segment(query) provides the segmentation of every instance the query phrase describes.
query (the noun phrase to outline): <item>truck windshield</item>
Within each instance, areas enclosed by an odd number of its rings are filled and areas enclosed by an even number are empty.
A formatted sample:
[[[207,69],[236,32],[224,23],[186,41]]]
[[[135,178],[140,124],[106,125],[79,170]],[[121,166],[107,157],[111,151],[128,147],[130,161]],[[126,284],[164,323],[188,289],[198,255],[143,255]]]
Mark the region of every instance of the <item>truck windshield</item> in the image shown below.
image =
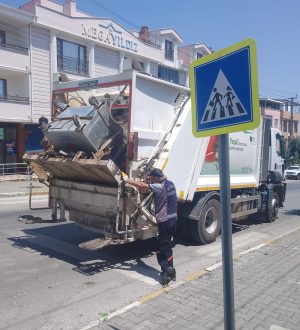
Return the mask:
[[[277,155],[283,158],[284,160],[285,158],[285,144],[283,136],[281,134],[277,133],[276,136],[276,149]]]

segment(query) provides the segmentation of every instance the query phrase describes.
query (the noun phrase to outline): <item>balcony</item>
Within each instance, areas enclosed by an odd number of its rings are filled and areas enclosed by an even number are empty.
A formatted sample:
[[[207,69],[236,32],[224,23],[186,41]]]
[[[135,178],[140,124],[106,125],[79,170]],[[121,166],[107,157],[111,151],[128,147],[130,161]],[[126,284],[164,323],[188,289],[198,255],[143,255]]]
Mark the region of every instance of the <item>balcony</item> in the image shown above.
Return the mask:
[[[18,52],[25,54],[28,54],[28,48],[21,46],[13,44],[7,43],[1,43],[0,46],[1,48],[5,48],[7,50]]]
[[[28,72],[21,72],[7,68],[0,68],[0,78],[5,82],[2,82],[2,87],[0,99],[0,121],[25,122],[30,122],[32,114],[31,115],[30,84],[30,76]]]
[[[152,38],[148,39],[150,40],[143,41],[148,45],[151,46],[160,50],[162,49],[161,42],[159,42]]]
[[[13,96],[14,95],[6,95],[8,96],[2,97],[0,95],[0,102],[17,103],[29,104],[29,97],[21,97],[17,95]]]
[[[18,102],[2,98],[1,100],[0,98],[0,123],[1,121],[10,122],[19,122],[23,123],[30,122],[32,121],[31,110],[31,108],[29,100],[26,102]]]
[[[86,61],[78,60],[78,59],[66,56],[58,56],[57,58],[57,62],[58,70],[70,73],[82,75],[88,75],[88,62]]]
[[[12,44],[4,43],[6,44],[0,44],[0,66],[6,68],[10,68],[16,70],[20,70],[25,71],[26,69],[27,71],[30,66],[30,57],[28,53],[28,48],[25,48],[25,47]]]

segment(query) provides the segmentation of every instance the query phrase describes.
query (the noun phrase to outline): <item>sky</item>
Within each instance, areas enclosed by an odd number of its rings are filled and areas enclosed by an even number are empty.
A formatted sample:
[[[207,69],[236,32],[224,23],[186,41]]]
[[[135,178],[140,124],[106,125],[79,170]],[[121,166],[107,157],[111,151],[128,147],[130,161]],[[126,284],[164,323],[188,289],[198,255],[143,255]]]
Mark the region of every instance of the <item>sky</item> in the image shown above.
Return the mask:
[[[204,43],[216,50],[228,47],[247,38],[252,38],[256,40],[258,65],[259,89],[260,97],[277,98],[288,98],[298,96],[296,100],[300,103],[300,0],[186,0],[181,2],[172,0],[127,0],[77,0],[77,7],[93,16],[111,18],[125,28],[129,30],[139,30],[141,26],[146,25],[151,30],[162,28],[173,28],[182,38],[185,44]],[[25,0],[0,0],[0,2],[16,8],[27,1]]]

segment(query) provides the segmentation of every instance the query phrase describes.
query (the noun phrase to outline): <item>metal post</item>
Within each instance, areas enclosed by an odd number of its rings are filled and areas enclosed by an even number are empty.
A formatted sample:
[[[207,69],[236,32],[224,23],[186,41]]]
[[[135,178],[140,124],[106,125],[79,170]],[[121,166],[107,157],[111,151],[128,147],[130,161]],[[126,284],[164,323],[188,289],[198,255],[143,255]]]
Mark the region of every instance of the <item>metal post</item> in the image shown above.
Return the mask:
[[[33,175],[29,174],[29,167],[28,165],[28,169],[29,183],[29,209],[32,209],[32,176]]]
[[[223,259],[222,257],[223,273],[223,288],[224,310],[224,330],[235,330],[234,303],[234,294],[233,275],[232,240],[232,231],[231,208],[230,172],[229,161],[229,141],[228,134],[219,135],[219,164],[221,208],[222,228],[221,226],[222,238],[222,251]]]
[[[60,216],[60,221],[62,222],[66,221],[65,214],[65,205],[62,199],[59,199]]]
[[[288,120],[288,125],[287,130],[289,135],[288,136],[288,144],[290,147],[290,143],[293,138],[294,130],[294,115],[293,113],[294,99],[297,99],[297,94],[296,97],[291,97],[287,99],[292,101],[287,103],[287,112],[288,110],[289,104],[291,108],[290,120]]]
[[[57,198],[51,198],[52,210],[52,219],[53,221],[57,221]]]

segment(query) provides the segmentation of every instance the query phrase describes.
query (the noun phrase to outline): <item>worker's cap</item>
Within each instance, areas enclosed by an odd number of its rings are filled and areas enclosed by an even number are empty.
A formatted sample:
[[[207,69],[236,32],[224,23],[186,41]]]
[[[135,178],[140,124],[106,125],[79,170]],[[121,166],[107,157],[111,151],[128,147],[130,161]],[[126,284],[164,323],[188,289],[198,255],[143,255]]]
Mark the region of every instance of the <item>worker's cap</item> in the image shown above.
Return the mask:
[[[164,175],[161,169],[157,168],[153,168],[148,174],[148,176],[153,177],[163,177]]]

